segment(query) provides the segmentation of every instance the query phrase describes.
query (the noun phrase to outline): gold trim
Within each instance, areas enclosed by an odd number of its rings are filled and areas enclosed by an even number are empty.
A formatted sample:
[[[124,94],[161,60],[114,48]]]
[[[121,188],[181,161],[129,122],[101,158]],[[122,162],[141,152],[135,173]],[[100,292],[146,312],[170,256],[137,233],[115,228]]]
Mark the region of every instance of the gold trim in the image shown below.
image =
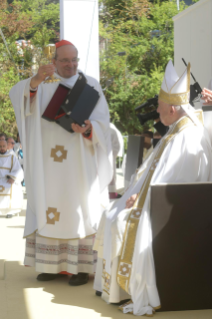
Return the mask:
[[[195,125],[190,118],[185,116],[180,119],[171,129],[168,135],[164,137],[160,146],[156,152],[148,171],[145,179],[141,189],[133,206],[129,214],[126,225],[123,239],[119,261],[117,269],[117,282],[120,287],[129,294],[129,289],[128,289],[130,281],[133,256],[138,227],[143,208],[146,198],[151,181],[152,177],[154,173],[158,162],[164,150],[168,144],[175,136],[177,134],[187,127]],[[123,267],[127,270],[124,274]]]
[[[160,305],[156,307],[152,307],[156,310],[161,309],[161,305]]]
[[[10,173],[12,171],[13,165],[13,159],[14,155],[12,155],[11,158],[11,166]]]
[[[10,194],[0,194],[0,196],[10,196]]]
[[[158,99],[168,104],[175,105],[181,105],[188,104],[189,102],[189,91],[184,93],[174,94],[165,92],[161,87]]]
[[[4,167],[0,167],[0,169],[12,170],[11,169],[11,168]]]
[[[95,233],[94,233],[85,237],[79,238],[61,238],[49,237],[41,235],[38,233],[37,233],[38,229],[37,229],[32,233],[28,235],[22,237],[25,238],[27,238],[34,234],[35,233],[39,234],[37,235],[40,237],[49,239],[64,240],[76,240],[85,239],[93,236],[97,234]]]

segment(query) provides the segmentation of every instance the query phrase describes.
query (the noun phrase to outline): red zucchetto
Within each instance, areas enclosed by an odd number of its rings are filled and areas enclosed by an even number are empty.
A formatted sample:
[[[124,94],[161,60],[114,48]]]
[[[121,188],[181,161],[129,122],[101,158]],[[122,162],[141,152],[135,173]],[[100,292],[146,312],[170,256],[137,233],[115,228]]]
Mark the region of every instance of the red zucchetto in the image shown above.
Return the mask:
[[[72,43],[66,40],[62,40],[60,41],[55,44],[56,48],[58,48],[65,45],[74,45]]]

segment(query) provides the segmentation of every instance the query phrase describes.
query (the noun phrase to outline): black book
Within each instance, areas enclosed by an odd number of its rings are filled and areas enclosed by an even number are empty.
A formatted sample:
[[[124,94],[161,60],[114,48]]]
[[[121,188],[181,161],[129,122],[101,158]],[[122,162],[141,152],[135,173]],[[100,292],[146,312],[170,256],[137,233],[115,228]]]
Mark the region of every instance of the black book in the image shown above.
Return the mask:
[[[85,126],[84,121],[89,119],[90,115],[95,107],[98,101],[99,97],[99,93],[92,87],[86,83],[86,79],[82,73],[79,73],[79,77],[72,89],[68,89],[67,93],[62,96],[64,97],[60,99],[60,104],[57,109],[57,114],[55,114],[56,107],[54,107],[54,121],[59,125],[69,132],[73,132],[71,128],[71,123],[76,123],[83,127]],[[61,90],[60,86],[59,86],[54,95],[52,99],[47,108],[43,114],[42,117],[49,120],[52,120],[52,114],[51,119],[47,119],[47,114],[52,113],[48,109],[52,109],[52,104],[54,100],[54,96],[57,97],[58,95],[57,91],[59,88]]]

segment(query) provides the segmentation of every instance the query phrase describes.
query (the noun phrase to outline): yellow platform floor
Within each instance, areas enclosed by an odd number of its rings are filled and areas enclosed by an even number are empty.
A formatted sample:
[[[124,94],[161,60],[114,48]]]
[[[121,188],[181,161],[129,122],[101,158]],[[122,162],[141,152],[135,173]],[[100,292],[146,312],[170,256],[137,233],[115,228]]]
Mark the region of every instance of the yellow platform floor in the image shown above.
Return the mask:
[[[25,240],[22,238],[25,220],[25,211],[23,210],[19,217],[17,216],[10,219],[0,218],[0,319],[86,319],[109,318],[118,319],[137,318],[129,314],[123,314],[118,310],[116,305],[107,305],[101,298],[96,296],[92,287],[94,278],[90,277],[89,283],[83,286],[77,287],[72,287],[68,285],[69,277],[59,278],[53,281],[41,283],[36,280],[37,273],[30,267],[24,267],[23,263],[25,244]],[[154,317],[160,319],[212,319],[212,310],[203,310],[201,311],[193,311],[157,313]]]

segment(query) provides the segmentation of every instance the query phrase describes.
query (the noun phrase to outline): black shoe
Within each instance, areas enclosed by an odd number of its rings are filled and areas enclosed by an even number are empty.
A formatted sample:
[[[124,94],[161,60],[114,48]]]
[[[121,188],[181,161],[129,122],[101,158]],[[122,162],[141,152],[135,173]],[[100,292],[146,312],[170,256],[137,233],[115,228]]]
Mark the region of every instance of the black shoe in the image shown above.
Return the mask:
[[[87,273],[79,273],[76,275],[72,275],[72,276],[69,281],[69,285],[74,286],[78,286],[83,285],[87,283],[89,279],[89,274]]]
[[[38,281],[50,281],[60,277],[67,276],[63,274],[56,274],[46,273],[42,273],[38,275],[37,278]]]
[[[100,296],[101,297],[102,296],[102,292],[100,291],[96,291],[95,295],[96,293],[96,296]]]

